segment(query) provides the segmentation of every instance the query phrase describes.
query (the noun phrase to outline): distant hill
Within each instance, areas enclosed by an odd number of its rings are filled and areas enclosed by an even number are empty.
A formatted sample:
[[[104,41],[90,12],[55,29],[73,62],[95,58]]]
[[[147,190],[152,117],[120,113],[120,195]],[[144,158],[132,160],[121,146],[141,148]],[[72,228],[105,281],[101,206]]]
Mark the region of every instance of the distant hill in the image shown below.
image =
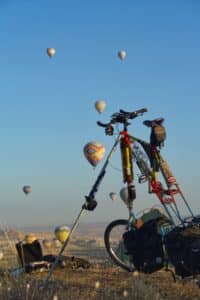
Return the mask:
[[[74,234],[78,235],[82,235],[93,236],[93,235],[98,236],[102,236],[108,223],[109,222],[98,222],[94,223],[81,223],[78,225]],[[20,230],[22,230],[24,232],[54,232],[55,227],[51,225],[42,226],[38,225],[34,225],[36,226],[29,226],[21,227]],[[72,224],[65,224],[71,228],[72,226]]]

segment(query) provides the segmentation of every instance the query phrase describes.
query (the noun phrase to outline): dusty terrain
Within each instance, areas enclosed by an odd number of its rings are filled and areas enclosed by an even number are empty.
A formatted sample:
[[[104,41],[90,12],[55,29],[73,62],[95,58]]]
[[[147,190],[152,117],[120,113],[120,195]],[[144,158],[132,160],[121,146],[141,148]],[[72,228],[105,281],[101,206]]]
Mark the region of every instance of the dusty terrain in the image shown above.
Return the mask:
[[[87,259],[91,264],[89,269],[85,269],[81,268],[75,269],[68,267],[61,269],[57,269],[54,273],[45,289],[41,289],[40,287],[47,273],[23,274],[16,278],[12,278],[9,273],[10,269],[19,266],[16,257],[15,249],[10,246],[14,244],[15,233],[12,237],[11,231],[8,233],[10,244],[2,236],[1,243],[1,249],[8,250],[1,262],[1,268],[2,274],[0,278],[0,299],[21,300],[21,299],[30,300],[34,300],[38,299],[43,300],[57,300],[61,299],[65,300],[106,299],[142,299],[172,300],[175,299],[187,300],[200,299],[200,289],[197,283],[193,280],[186,280],[182,281],[178,278],[175,284],[169,272],[160,271],[150,275],[129,273],[112,264],[105,250],[102,237],[103,237],[101,230],[95,235],[94,228],[90,233],[86,228],[84,234],[79,231],[71,243],[65,254],[69,256],[73,255]],[[44,253],[57,253],[60,249],[54,245],[48,249],[43,249]],[[53,240],[53,234],[44,232],[37,233],[39,238],[48,238]]]

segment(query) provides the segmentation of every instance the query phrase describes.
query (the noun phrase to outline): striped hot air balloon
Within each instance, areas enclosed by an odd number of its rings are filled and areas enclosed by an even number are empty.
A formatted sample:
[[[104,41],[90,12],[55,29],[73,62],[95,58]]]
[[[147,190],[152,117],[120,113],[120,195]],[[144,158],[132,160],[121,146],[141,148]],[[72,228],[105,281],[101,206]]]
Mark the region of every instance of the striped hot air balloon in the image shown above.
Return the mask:
[[[105,149],[103,145],[95,141],[93,141],[88,143],[84,146],[84,147],[83,151],[86,158],[92,166],[96,167],[98,164],[103,158],[105,154]]]

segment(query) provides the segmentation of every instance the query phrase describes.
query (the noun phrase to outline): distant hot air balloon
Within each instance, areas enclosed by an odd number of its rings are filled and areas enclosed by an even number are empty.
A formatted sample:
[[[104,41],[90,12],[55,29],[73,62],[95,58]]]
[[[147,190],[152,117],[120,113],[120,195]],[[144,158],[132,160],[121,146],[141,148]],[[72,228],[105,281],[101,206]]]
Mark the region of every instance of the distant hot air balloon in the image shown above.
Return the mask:
[[[55,55],[56,51],[54,48],[47,48],[47,53],[50,58],[51,58]]]
[[[84,147],[83,151],[86,158],[90,163],[91,165],[95,167],[103,158],[105,153],[105,149],[103,145],[95,141],[93,141],[88,143],[84,146]]]
[[[36,236],[32,233],[28,234],[27,234],[24,239],[27,244],[31,244],[36,240],[37,240]]]
[[[95,107],[98,112],[101,113],[105,110],[106,106],[106,105],[105,101],[101,100],[100,101],[96,101],[95,103]]]
[[[53,238],[53,242],[55,246],[55,247],[59,247],[60,246],[60,242],[56,237],[54,240]]]
[[[22,188],[24,193],[27,194],[29,194],[32,190],[31,186],[27,185]]]
[[[0,251],[0,260],[2,260],[4,255],[2,251]]]
[[[112,192],[111,191],[109,195],[111,199],[112,201],[113,199],[113,201],[117,199],[117,197],[116,193]]]
[[[128,205],[129,201],[128,188],[127,187],[123,187],[120,191],[120,197],[123,202],[127,205]]]
[[[124,60],[126,56],[126,51],[123,50],[118,52],[118,57],[122,60]]]
[[[64,243],[66,241],[69,236],[70,231],[69,227],[68,227],[64,225],[60,226],[57,226],[55,229],[55,235],[58,240],[62,243]]]
[[[43,246],[47,249],[49,249],[52,245],[52,244],[51,240],[46,239],[42,241]]]

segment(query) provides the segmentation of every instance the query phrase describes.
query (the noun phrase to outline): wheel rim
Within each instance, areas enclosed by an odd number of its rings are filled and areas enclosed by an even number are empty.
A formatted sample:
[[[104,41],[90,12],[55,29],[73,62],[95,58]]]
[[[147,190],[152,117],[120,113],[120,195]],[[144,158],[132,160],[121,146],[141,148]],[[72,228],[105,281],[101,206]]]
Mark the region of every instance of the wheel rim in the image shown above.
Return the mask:
[[[123,235],[124,233],[127,229],[127,220],[116,220],[109,224],[107,228],[106,227],[105,236],[104,234],[106,248],[109,254],[109,255],[115,263],[124,269],[131,272],[135,270],[135,268],[131,260],[131,259],[130,255],[128,255],[123,242]]]

